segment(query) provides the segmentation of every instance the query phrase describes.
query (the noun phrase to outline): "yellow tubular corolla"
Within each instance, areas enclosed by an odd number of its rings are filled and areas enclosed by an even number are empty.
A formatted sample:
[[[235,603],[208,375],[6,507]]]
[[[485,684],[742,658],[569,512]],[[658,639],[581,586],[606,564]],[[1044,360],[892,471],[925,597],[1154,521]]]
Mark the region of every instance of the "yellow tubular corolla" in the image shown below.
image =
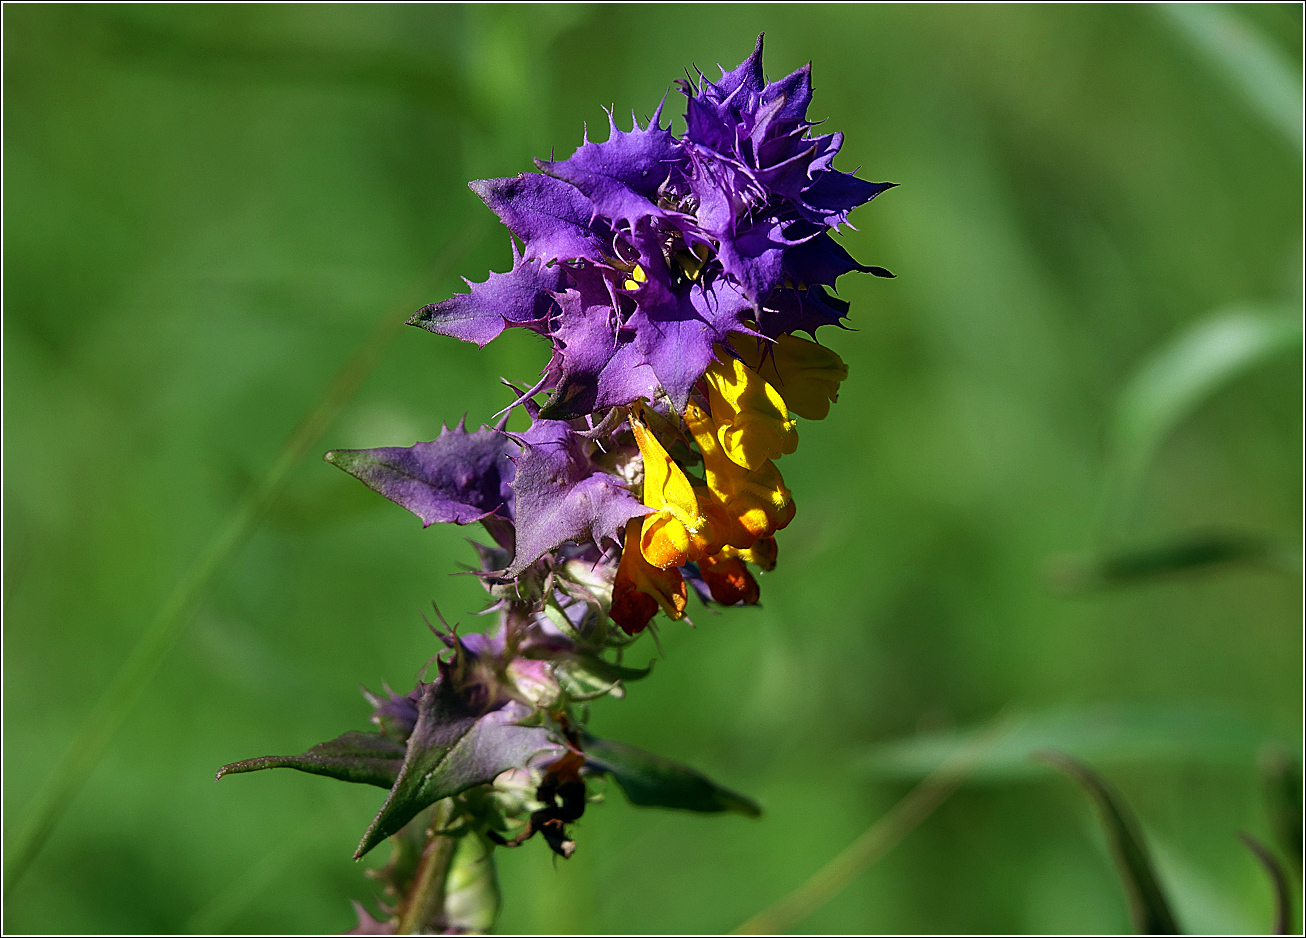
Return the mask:
[[[703,556],[712,539],[712,525],[701,509],[695,490],[683,472],[648,427],[648,418],[642,403],[631,406],[630,423],[644,462],[644,504],[655,512],[644,517],[640,542],[641,553],[648,562],[662,569],[681,565]]]
[[[731,337],[732,344],[739,350],[745,362],[765,379],[783,392],[783,398],[792,412],[806,419],[817,420],[827,417],[831,403],[837,401],[840,383],[847,377],[848,367],[834,351],[817,343],[788,334],[782,336],[774,343],[764,343],[735,332]]]
[[[649,564],[643,556],[639,544],[642,519],[637,518],[628,523],[624,548],[614,584],[613,609],[621,624],[633,626],[635,632],[644,626],[653,613],[651,606],[641,616],[637,611],[638,605],[625,598],[630,591],[637,590],[652,598],[669,618],[676,620],[683,618],[687,602],[687,593],[681,573],[675,567],[665,570]],[[643,621],[630,623],[623,621],[630,617],[622,613],[621,609],[628,609],[630,614]]]
[[[758,470],[768,461],[793,452],[798,442],[796,424],[790,417],[786,402],[772,385],[738,359],[732,358],[722,351],[723,360],[712,361],[704,376],[708,386],[712,416],[717,426],[721,446],[730,459],[749,470]]]
[[[647,275],[641,265],[635,265],[630,277],[623,283],[623,288],[627,290],[636,290],[639,286],[647,281]]]
[[[742,550],[753,548],[760,539],[769,537],[790,522],[795,510],[792,497],[774,463],[766,460],[755,470],[746,469],[729,457],[718,441],[719,431],[711,416],[692,402],[684,413],[686,423],[702,453],[708,492],[715,503],[707,508],[715,516],[720,514],[717,536],[720,543]]]

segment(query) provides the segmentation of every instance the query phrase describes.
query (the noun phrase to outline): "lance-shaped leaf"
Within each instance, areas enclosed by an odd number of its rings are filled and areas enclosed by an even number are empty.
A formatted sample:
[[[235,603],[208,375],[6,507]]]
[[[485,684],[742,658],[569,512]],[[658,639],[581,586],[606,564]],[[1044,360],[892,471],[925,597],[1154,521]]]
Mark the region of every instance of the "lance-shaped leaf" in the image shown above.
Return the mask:
[[[612,776],[634,805],[675,808],[708,813],[732,811],[751,817],[761,816],[761,807],[750,798],[719,785],[692,768],[624,743],[604,740],[586,735],[583,740],[583,749],[590,766]]]
[[[432,803],[490,781],[507,769],[524,767],[533,754],[554,747],[545,728],[514,725],[530,714],[530,709],[516,701],[484,714],[471,708],[443,675],[424,687],[418,702],[418,720],[408,740],[403,764],[388,797],[365,834],[354,856],[360,858]]]
[[[522,453],[516,460],[516,473],[511,486],[515,492],[516,530],[516,555],[505,576],[515,577],[546,552],[570,541],[581,543],[591,539],[601,547],[606,539],[618,543],[628,520],[649,511],[627,491],[618,478],[597,470],[585,452],[583,440],[565,421],[537,420],[521,438]]]
[[[1120,795],[1098,774],[1079,760],[1058,752],[1043,750],[1035,754],[1037,758],[1059,769],[1083,788],[1096,805],[1129,903],[1131,918],[1139,934],[1181,934],[1167,899],[1160,885],[1138,823]]]
[[[409,446],[359,450],[334,450],[325,454],[325,460],[363,481],[367,486],[417,515],[425,526],[438,522],[469,524],[486,518],[495,512],[510,518],[514,468],[510,456],[517,448],[510,440],[487,426],[468,434],[462,421],[454,429],[443,428],[438,439]]]
[[[268,756],[245,760],[223,766],[216,775],[218,779],[228,775],[273,768],[290,768],[347,781],[389,788],[394,784],[404,760],[405,750],[403,745],[378,734],[350,731],[334,740],[317,745],[301,755],[289,756]]]

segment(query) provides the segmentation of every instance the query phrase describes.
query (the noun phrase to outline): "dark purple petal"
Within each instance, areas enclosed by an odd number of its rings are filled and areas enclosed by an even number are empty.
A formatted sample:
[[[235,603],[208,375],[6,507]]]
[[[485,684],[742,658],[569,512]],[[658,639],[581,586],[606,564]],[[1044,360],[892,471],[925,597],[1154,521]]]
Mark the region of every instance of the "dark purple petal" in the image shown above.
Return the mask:
[[[802,194],[801,205],[811,220],[835,227],[845,222],[852,209],[867,202],[896,184],[890,183],[873,183],[862,180],[850,174],[830,170],[820,174]]]
[[[525,258],[547,262],[580,258],[599,260],[604,252],[604,239],[590,227],[595,205],[571,183],[540,174],[522,174],[515,177],[473,181],[468,185],[524,244]]]
[[[509,457],[518,448],[512,441],[488,427],[468,434],[462,424],[451,430],[446,427],[435,441],[418,443],[410,447],[388,447],[364,450],[332,450],[323,458],[364,482],[367,486],[417,515],[426,527],[435,522],[472,523],[496,512],[505,519],[512,517],[512,481],[515,469]]]
[[[846,316],[849,306],[847,302],[831,296],[818,285],[805,290],[782,289],[776,292],[768,302],[759,319],[758,330],[764,336],[774,339],[783,334],[802,331],[814,336],[819,327],[829,325],[839,325]]]
[[[491,273],[484,283],[467,283],[472,291],[422,308],[408,321],[433,333],[450,336],[483,346],[498,336],[506,326],[541,324],[546,321],[554,303],[551,292],[562,287],[564,268],[558,265],[547,266],[542,260],[519,257],[514,244],[514,267],[506,274]]]
[[[523,451],[516,461],[516,475],[513,483],[517,510],[517,554],[504,576],[514,577],[545,553],[569,541],[592,540],[601,547],[606,539],[618,543],[628,519],[648,512],[615,477],[596,469],[585,450],[585,440],[564,421],[538,420],[519,439]]]
[[[806,241],[789,249],[784,256],[784,268],[795,285],[809,285],[822,284],[832,286],[840,275],[854,271],[869,272],[871,268],[860,264],[837,242],[824,230]]]

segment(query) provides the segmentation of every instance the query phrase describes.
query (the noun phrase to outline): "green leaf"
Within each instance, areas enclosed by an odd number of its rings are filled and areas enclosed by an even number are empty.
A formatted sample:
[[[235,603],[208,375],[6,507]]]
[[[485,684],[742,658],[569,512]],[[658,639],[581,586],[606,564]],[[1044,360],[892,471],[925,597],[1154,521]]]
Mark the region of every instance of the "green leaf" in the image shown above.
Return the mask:
[[[652,664],[642,669],[625,667],[609,662],[597,655],[581,652],[552,658],[552,669],[554,677],[572,700],[580,701],[592,699],[609,694],[618,698],[624,697],[623,681],[633,681],[645,677],[651,672]]]
[[[1168,901],[1159,884],[1138,823],[1120,796],[1103,778],[1082,762],[1058,752],[1045,750],[1038,754],[1039,758],[1059,769],[1082,787],[1096,805],[1128,900],[1131,917],[1137,931],[1143,934],[1181,934]]]
[[[378,734],[350,731],[334,740],[317,745],[301,755],[291,756],[268,756],[245,760],[223,766],[216,775],[218,779],[228,775],[274,768],[290,768],[347,781],[389,788],[394,784],[402,765],[405,751],[403,746]]]
[[[1130,494],[1164,437],[1189,413],[1219,387],[1264,362],[1302,344],[1302,324],[1298,310],[1285,307],[1248,307],[1232,308],[1203,319],[1145,361],[1126,386],[1118,402],[1113,425],[1116,467],[1120,482]]]
[[[1275,901],[1275,911],[1273,933],[1279,935],[1288,935],[1291,916],[1291,893],[1287,876],[1277,857],[1264,844],[1248,833],[1244,831],[1239,833],[1239,837],[1264,869],[1271,882]]]
[[[1261,745],[1276,737],[1272,727],[1218,707],[1151,704],[1147,705],[1105,705],[1048,710],[1027,715],[1018,721],[1018,727],[983,752],[968,779],[974,782],[1009,782],[1038,778],[1048,771],[1031,757],[1039,750],[1056,749],[1099,764],[1193,764],[1244,767],[1255,758]],[[872,777],[912,781],[927,776],[978,731],[956,730],[916,736],[875,746],[859,763]]]
[[[459,838],[447,879],[443,921],[444,929],[455,934],[485,934],[492,929],[497,918],[501,902],[493,855],[493,847],[482,834],[471,832]]]
[[[1300,754],[1293,754],[1276,743],[1265,746],[1260,753],[1258,759],[1262,777],[1265,783],[1270,818],[1278,843],[1299,875],[1302,867],[1303,837],[1302,767]]]
[[[596,768],[611,775],[634,805],[675,808],[708,813],[732,811],[751,817],[760,817],[762,808],[752,799],[717,784],[692,768],[624,743],[602,740],[586,735],[582,747],[590,764]]]
[[[398,831],[421,810],[437,801],[492,780],[506,769],[523,767],[533,754],[553,746],[546,728],[516,726],[516,721],[529,715],[528,707],[514,702],[483,715],[469,709],[443,676],[425,687],[418,703],[418,720],[408,740],[403,765],[386,800],[359,844],[354,859],[360,858],[387,837]]]
[[[1049,577],[1054,587],[1068,592],[1125,586],[1150,581],[1163,576],[1208,570],[1239,564],[1264,566],[1296,572],[1300,567],[1300,556],[1279,542],[1263,536],[1232,532],[1209,532],[1194,534],[1152,546],[1100,555],[1057,558],[1049,567]]]

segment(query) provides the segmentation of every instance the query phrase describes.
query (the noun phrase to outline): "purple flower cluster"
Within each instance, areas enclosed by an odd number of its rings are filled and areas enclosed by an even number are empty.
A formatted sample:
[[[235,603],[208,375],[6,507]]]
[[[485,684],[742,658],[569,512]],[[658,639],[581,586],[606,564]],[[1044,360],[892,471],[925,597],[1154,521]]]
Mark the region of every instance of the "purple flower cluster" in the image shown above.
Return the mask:
[[[756,605],[761,594],[753,571],[776,565],[776,533],[792,520],[796,505],[774,462],[797,449],[799,419],[825,418],[848,369],[832,349],[794,334],[841,323],[849,306],[827,292],[842,273],[888,271],[858,264],[832,237],[853,210],[889,187],[833,169],[842,134],[817,135],[806,114],[812,95],[809,66],[771,84],[763,80],[760,36],[752,56],[716,81],[680,82],[688,102],[682,138],[661,127],[661,105],[646,126],[612,130],[606,143],[586,142],[567,160],[538,162],[541,172],[470,184],[514,235],[512,269],[415,314],[413,324],[483,346],[512,325],[546,336],[553,351],[538,383],[518,395],[498,424],[469,431],[463,423],[415,446],[329,452],[326,458],[423,521],[482,525],[492,543],[478,546],[478,573],[498,623],[485,635],[436,630],[443,646],[435,677],[406,694],[369,695],[377,733],[352,732],[298,756],[252,759],[225,767],[221,775],[283,766],[389,789],[389,795],[359,846],[358,857],[388,837],[396,839],[395,861],[379,874],[392,901],[382,922],[360,913],[364,930],[475,930],[487,927],[484,909],[459,919],[453,900],[418,916],[414,889],[431,878],[406,861],[405,844],[462,838],[454,853],[418,849],[481,870],[494,846],[517,846],[538,832],[555,852],[568,857],[575,847],[566,827],[583,813],[590,779],[607,775],[637,804],[757,815],[757,805],[683,765],[586,733],[576,703],[612,695],[650,671],[621,663],[657,613],[683,620],[691,588],[707,606]],[[521,406],[531,421],[523,432],[508,432],[508,419]]]
[[[554,351],[538,389],[553,392],[543,415],[560,420],[663,395],[679,413],[720,346],[730,348],[732,335],[771,338],[841,322],[848,306],[827,292],[841,274],[859,270],[889,276],[882,268],[859,265],[831,236],[855,209],[892,185],[867,182],[832,168],[843,134],[815,135],[806,114],[813,93],[809,65],[770,85],[763,80],[761,36],[751,57],[716,81],[679,82],[687,98],[686,133],[681,139],[661,127],[661,105],[646,126],[622,131],[610,117],[610,138],[605,143],[584,142],[568,160],[536,162],[542,173],[473,182],[471,186],[522,244],[510,271],[471,285],[471,292],[425,307],[410,321],[431,331],[484,345],[512,325],[548,336]]]

